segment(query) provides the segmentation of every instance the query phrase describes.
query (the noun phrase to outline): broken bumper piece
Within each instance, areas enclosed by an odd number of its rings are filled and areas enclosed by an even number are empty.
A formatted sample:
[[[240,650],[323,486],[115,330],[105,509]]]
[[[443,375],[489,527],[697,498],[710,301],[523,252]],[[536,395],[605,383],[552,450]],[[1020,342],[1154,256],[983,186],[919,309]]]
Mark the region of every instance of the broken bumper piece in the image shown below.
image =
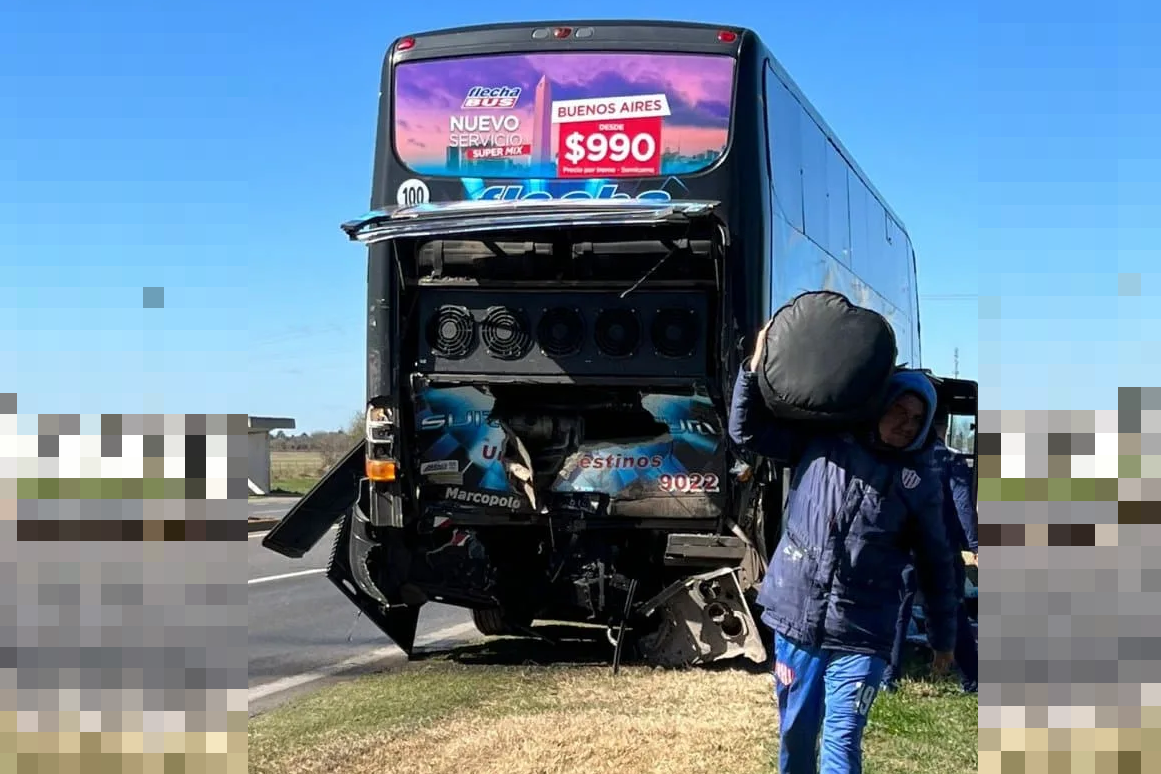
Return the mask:
[[[637,614],[646,617],[659,615],[660,621],[656,629],[640,638],[637,643],[642,656],[648,661],[659,666],[678,667],[699,665],[714,661],[744,656],[756,663],[764,663],[767,656],[757,625],[749,610],[737,577],[737,568],[724,568],[693,576],[674,583],[638,608]]]

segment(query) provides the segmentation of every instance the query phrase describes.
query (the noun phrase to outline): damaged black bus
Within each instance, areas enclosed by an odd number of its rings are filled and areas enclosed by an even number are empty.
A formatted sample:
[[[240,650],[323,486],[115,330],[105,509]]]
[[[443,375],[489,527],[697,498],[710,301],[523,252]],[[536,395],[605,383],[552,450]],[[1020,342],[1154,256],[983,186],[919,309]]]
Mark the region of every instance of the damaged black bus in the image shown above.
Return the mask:
[[[405,652],[412,652],[420,607],[429,601],[467,607],[482,634],[526,634],[537,619],[606,625],[616,660],[625,651],[657,665],[687,665],[740,656],[764,661],[765,646],[749,602],[779,535],[780,472],[734,448],[725,431],[733,375],[762,323],[778,306],[805,289],[829,288],[884,314],[896,329],[902,361],[921,365],[914,252],[901,222],[753,31],[685,23],[604,21],[489,25],[417,34],[396,40],[384,60],[370,213],[342,225],[349,239],[368,245],[366,435],[264,538],[265,547],[299,558],[339,522],[328,577]]]

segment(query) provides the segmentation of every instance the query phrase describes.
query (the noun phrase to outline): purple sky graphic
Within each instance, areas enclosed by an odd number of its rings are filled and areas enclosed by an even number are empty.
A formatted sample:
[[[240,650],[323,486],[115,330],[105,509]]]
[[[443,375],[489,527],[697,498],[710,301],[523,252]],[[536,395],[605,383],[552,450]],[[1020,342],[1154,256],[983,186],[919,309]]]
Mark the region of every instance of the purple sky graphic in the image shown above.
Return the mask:
[[[505,55],[411,63],[398,67],[395,90],[395,115],[398,151],[407,162],[432,161],[443,158],[450,114],[460,114],[464,95],[472,86],[517,86],[523,89],[519,104],[512,112],[519,116],[523,124],[530,127],[535,88],[543,75],[551,80],[553,100],[666,93],[672,113],[664,122],[664,144],[691,153],[721,148],[727,139],[735,62],[730,57],[709,55],[610,54],[575,52],[566,54]]]

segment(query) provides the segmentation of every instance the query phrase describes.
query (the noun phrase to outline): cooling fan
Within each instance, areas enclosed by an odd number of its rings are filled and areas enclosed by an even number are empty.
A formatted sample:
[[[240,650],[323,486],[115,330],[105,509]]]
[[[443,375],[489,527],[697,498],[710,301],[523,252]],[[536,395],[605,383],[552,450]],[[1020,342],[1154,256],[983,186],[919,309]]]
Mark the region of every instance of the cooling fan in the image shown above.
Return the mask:
[[[712,360],[708,355],[713,322],[706,294],[689,290],[636,290],[629,299],[620,298],[624,293],[596,287],[524,287],[424,286],[417,295],[417,315],[416,370],[437,380],[476,385],[517,382],[529,384],[612,384],[644,387],[662,383],[684,386],[691,380],[705,379]]]
[[[429,318],[426,333],[428,344],[433,352],[448,359],[461,359],[469,355],[475,345],[476,327],[475,322],[470,312],[466,307],[455,305],[442,305]]]
[[[613,358],[624,358],[632,356],[636,350],[641,336],[641,327],[634,309],[603,309],[597,316],[594,328],[594,337],[598,348],[605,356]]]
[[[495,306],[488,309],[481,324],[481,339],[491,355],[502,360],[518,360],[528,353],[532,345],[532,340],[529,324],[523,310],[505,306]]]
[[[694,310],[682,308],[667,308],[656,311],[651,328],[651,338],[658,354],[667,358],[687,358],[693,354],[697,346],[700,334],[697,314]]]
[[[539,345],[544,354],[554,358],[566,357],[580,352],[584,344],[585,330],[584,320],[579,310],[566,307],[555,307],[543,311],[537,330],[537,337]]]

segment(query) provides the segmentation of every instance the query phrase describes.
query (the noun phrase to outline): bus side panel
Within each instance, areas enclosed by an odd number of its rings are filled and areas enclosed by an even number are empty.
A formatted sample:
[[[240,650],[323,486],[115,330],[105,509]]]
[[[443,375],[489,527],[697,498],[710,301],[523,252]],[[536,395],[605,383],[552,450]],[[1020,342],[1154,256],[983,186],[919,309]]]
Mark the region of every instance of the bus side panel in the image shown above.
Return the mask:
[[[766,70],[764,82],[772,174],[773,217],[770,238],[772,258],[769,292],[772,311],[804,291],[824,289],[844,293],[853,303],[881,312],[896,331],[900,362],[919,367],[917,311],[914,304],[915,274],[912,250],[907,236],[770,67]]]
[[[774,310],[800,293],[809,290],[825,289],[841,293],[857,305],[874,309],[886,317],[896,332],[900,362],[911,362],[913,355],[912,337],[909,332],[912,325],[912,319],[887,302],[858,276],[820,248],[781,218],[774,218],[771,240],[771,249],[775,257],[770,284],[771,301]]]

